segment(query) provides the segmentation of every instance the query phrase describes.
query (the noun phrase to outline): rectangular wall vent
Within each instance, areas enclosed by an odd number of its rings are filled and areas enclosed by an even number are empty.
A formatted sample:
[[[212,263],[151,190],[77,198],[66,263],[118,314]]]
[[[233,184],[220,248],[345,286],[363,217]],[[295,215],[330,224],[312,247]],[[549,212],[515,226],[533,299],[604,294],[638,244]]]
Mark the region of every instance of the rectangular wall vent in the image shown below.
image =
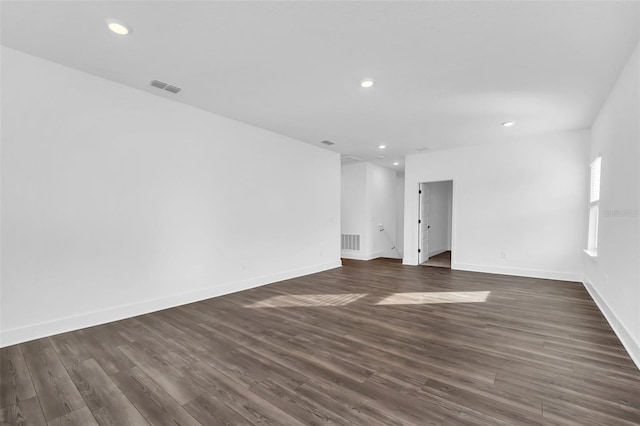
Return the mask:
[[[150,85],[157,88],[168,91],[172,93],[176,94],[182,90],[181,88],[177,87],[161,81],[155,80],[154,80],[150,82]]]
[[[353,250],[360,251],[360,234],[341,234],[341,250]]]

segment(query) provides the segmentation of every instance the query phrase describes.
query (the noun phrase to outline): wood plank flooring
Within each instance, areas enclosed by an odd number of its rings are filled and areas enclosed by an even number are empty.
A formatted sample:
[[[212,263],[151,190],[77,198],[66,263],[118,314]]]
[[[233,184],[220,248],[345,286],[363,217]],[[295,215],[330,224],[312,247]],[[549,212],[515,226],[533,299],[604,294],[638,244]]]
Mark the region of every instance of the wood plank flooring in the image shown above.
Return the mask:
[[[398,261],[381,259],[367,262],[345,260],[342,268],[112,323],[0,349],[0,424],[5,425],[310,425],[640,425],[640,373],[581,284],[400,265]]]
[[[431,257],[425,262],[422,263],[421,266],[431,266],[436,267],[451,268],[451,251],[446,251],[435,256]]]

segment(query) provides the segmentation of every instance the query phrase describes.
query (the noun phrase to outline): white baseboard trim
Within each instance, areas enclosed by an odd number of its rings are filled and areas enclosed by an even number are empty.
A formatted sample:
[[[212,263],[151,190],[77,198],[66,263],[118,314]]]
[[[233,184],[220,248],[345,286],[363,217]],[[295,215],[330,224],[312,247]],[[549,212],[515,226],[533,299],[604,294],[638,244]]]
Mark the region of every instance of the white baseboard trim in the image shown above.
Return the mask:
[[[382,252],[368,253],[361,253],[342,251],[341,254],[341,258],[356,260],[372,260],[377,258],[382,257]]]
[[[595,287],[585,275],[583,278],[583,285],[602,313],[627,351],[630,357],[640,370],[640,343],[635,341],[633,337],[626,329],[622,323],[618,319],[614,312],[608,305],[596,289]]]
[[[452,263],[452,269],[457,270],[479,272],[505,275],[547,279],[565,281],[578,282],[582,282],[583,274],[581,273],[574,273],[528,269],[504,267],[489,266],[472,264]]]
[[[387,256],[380,256],[382,257],[392,259],[402,259],[402,255],[398,253]]]
[[[338,261],[306,267],[240,281],[232,282],[205,289],[116,307],[30,325],[22,327],[0,331],[0,348],[40,338],[76,330],[149,313],[249,289],[285,280],[341,267],[342,263]]]
[[[446,248],[441,248],[430,251],[429,250],[428,256],[431,257],[438,255],[447,251],[449,250],[445,247]]]

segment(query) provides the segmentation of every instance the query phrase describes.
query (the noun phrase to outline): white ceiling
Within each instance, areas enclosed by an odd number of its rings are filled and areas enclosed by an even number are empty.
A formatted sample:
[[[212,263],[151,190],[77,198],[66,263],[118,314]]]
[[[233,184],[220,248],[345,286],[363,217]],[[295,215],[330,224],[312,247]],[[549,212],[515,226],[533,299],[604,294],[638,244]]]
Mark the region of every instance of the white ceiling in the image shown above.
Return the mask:
[[[325,138],[336,143],[328,149],[386,166],[424,146],[434,150],[589,127],[639,38],[639,2],[608,1],[596,2],[501,1],[443,2],[291,2],[82,1],[62,2],[2,1],[2,39],[4,45],[164,97],[287,135],[318,146]],[[107,31],[104,20],[117,17],[134,29],[125,38]],[[176,96],[148,86],[154,78],[184,88]],[[376,84],[369,91],[358,86],[361,78],[375,78]],[[504,129],[499,123],[515,119],[516,126]],[[376,147],[384,142],[388,147],[383,153]]]

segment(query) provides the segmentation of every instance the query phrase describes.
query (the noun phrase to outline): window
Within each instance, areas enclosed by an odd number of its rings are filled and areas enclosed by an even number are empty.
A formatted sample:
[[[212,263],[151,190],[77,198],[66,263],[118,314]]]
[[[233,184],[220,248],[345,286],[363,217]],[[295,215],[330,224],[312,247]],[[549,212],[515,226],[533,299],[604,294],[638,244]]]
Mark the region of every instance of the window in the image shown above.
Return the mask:
[[[597,157],[590,165],[590,173],[591,177],[590,190],[589,230],[587,253],[593,257],[597,256],[598,240],[599,207],[600,193],[601,161],[601,157]]]

